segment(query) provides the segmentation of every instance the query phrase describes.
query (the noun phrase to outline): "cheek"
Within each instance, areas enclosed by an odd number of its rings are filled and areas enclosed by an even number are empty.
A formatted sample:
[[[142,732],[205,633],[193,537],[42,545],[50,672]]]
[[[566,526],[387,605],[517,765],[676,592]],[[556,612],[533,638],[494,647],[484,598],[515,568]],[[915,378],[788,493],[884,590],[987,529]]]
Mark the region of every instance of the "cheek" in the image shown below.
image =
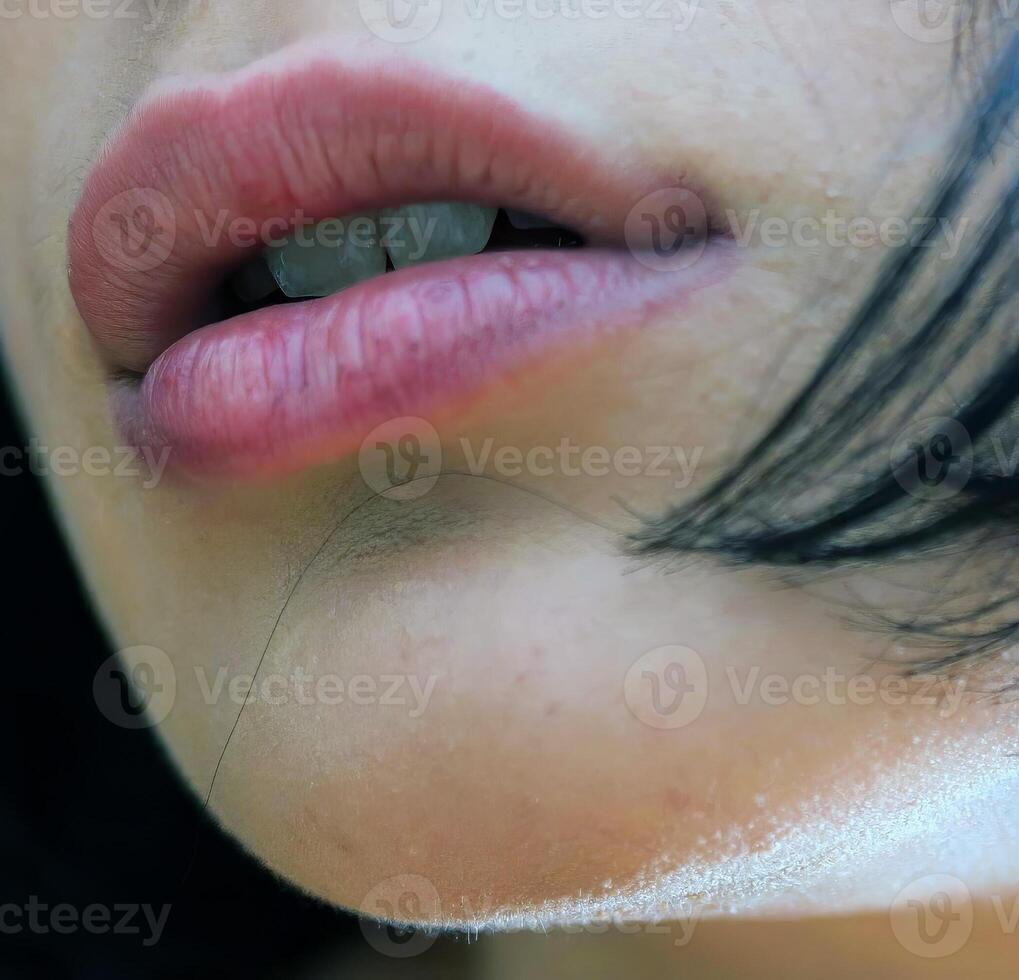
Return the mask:
[[[320,895],[359,908],[376,884],[410,873],[427,877],[451,914],[463,897],[480,917],[515,904],[530,906],[580,888],[590,892],[609,878],[630,878],[655,852],[668,818],[689,805],[688,786],[664,787],[651,746],[653,734],[626,707],[622,683],[629,660],[619,657],[620,625],[645,619],[646,628],[627,626],[626,648],[654,646],[657,631],[636,593],[617,593],[619,570],[570,534],[562,536],[561,519],[551,507],[539,521],[520,505],[520,492],[497,487],[481,505],[470,493],[444,494],[446,543],[409,549],[400,542],[419,522],[395,509],[377,515],[388,523],[389,555],[375,546],[359,557],[347,548],[342,572],[327,558],[310,572],[289,605],[260,671],[263,678],[307,675],[308,703],[247,705],[216,781],[211,805],[227,826],[274,867]],[[486,528],[476,522],[479,508],[501,515]]]
[[[500,489],[482,494],[443,490],[439,515],[380,510],[374,543],[361,548],[347,538],[310,569],[280,621],[216,777],[210,805],[225,827],[275,870],[332,902],[371,912],[379,890],[413,876],[439,904],[421,917],[484,920],[543,911],[567,920],[580,916],[579,893],[602,912],[624,909],[648,917],[659,902],[683,902],[696,892],[712,903],[748,903],[754,894],[754,860],[768,862],[777,842],[826,817],[832,829],[845,820],[844,808],[874,795],[878,770],[918,731],[910,718],[890,718],[873,706],[737,704],[728,671],[744,683],[754,669],[791,675],[819,653],[846,673],[858,666],[859,649],[799,597],[734,583],[729,577],[642,572],[614,555],[610,539]],[[644,681],[644,672],[659,673],[658,697],[666,704],[684,686],[694,687],[692,714],[673,727]],[[692,663],[678,679],[648,654],[666,645],[684,645],[701,657],[703,680]],[[421,549],[408,543],[429,521],[438,529]],[[834,849],[840,840],[830,835],[811,846]]]
[[[637,721],[626,705],[623,684],[630,649],[654,645],[655,629],[625,626],[639,609],[607,588],[618,579],[592,555],[578,560],[528,545],[496,544],[482,560],[460,543],[423,558],[406,556],[399,573],[373,574],[363,567],[355,580],[310,586],[293,602],[263,667],[266,675],[290,676],[299,664],[319,679],[330,673],[344,680],[343,703],[317,704],[249,705],[228,752],[213,795],[213,806],[227,825],[273,866],[315,892],[359,909],[378,884],[403,875],[423,875],[434,887],[449,915],[465,900],[482,919],[504,908],[529,907],[580,891],[598,891],[607,880],[629,881],[660,852],[669,826],[691,806],[699,780],[680,756],[663,767],[652,730]]]

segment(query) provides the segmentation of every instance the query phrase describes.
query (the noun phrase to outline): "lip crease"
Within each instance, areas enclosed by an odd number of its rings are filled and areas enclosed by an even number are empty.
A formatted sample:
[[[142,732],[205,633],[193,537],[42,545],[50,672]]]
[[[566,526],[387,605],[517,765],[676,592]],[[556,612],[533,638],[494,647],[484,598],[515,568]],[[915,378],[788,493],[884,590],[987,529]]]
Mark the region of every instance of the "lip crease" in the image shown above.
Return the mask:
[[[675,176],[601,160],[598,151],[495,93],[415,68],[348,67],[325,55],[300,63],[266,64],[148,98],[132,113],[88,178],[69,227],[69,281],[80,314],[111,366],[111,403],[116,422],[132,444],[170,453],[171,466],[200,477],[258,478],[332,460],[355,450],[373,427],[404,414],[440,417],[461,409],[489,385],[556,351],[571,350],[644,323],[722,277],[731,265],[731,250],[712,241],[697,262],[664,275],[625,250],[600,246],[622,241],[627,214],[644,195],[681,183]],[[390,272],[323,299],[264,308],[220,323],[203,323],[210,295],[229,272],[257,253],[261,243],[209,231],[242,226],[275,237],[301,216],[314,221],[426,200],[463,200],[536,212],[583,233],[595,248],[487,253]],[[138,262],[120,249],[125,219],[136,223],[151,248]]]

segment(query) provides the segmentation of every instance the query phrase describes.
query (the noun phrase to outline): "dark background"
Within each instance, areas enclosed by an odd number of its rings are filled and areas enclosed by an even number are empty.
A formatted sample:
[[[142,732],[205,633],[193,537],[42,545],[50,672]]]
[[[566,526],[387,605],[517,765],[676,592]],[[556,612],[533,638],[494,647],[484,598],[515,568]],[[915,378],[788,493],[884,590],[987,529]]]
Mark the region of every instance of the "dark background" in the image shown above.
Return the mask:
[[[0,776],[0,904],[71,904],[80,918],[87,905],[171,905],[163,935],[155,945],[142,945],[150,934],[140,915],[141,934],[96,935],[79,928],[66,934],[30,928],[24,912],[18,934],[0,929],[0,980],[31,978],[92,978],[460,976],[465,968],[465,946],[445,938],[411,960],[382,954],[376,947],[398,951],[404,936],[374,933],[375,943],[368,942],[357,919],[305,896],[279,880],[246,855],[210,821],[171,768],[151,730],[129,730],[110,723],[97,708],[92,693],[93,678],[110,651],[82,589],[38,478],[29,473],[0,477],[5,523],[6,607],[4,657],[7,708],[0,721],[3,744],[15,747]],[[27,438],[6,387],[0,384],[0,446],[24,447]],[[38,917],[45,926],[50,922],[48,911]]]

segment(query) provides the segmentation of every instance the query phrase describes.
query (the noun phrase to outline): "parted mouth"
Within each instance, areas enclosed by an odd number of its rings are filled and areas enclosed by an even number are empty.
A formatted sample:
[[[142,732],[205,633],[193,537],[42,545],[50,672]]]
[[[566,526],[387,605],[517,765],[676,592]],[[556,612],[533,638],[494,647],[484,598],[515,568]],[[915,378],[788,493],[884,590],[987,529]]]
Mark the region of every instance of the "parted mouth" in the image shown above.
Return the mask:
[[[730,252],[711,238],[712,223],[704,192],[574,138],[490,90],[405,67],[347,67],[326,54],[300,62],[292,58],[150,96],[137,107],[88,178],[69,226],[69,278],[77,308],[111,367],[111,403],[122,430],[136,444],[169,449],[175,466],[203,476],[263,476],[332,460],[357,448],[367,433],[389,419],[410,414],[437,418],[456,412],[490,385],[558,348],[585,343],[647,321],[655,312],[719,278]]]

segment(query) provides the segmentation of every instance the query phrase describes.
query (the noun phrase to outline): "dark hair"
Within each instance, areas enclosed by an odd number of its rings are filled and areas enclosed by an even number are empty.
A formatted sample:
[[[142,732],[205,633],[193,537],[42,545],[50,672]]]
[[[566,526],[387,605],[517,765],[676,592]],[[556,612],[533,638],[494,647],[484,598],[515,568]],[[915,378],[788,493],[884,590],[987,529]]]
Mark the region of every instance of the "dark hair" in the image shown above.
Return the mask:
[[[922,213],[920,237],[888,258],[872,290],[807,383],[761,438],[700,496],[644,524],[633,540],[640,554],[705,554],[729,562],[793,568],[835,568],[905,558],[958,557],[960,549],[981,562],[1003,561],[977,589],[951,589],[938,595],[936,604],[904,619],[872,610],[875,621],[920,641],[929,649],[914,669],[979,662],[1019,639],[1019,591],[1009,585],[1012,545],[1019,539],[1019,476],[1000,450],[1019,445],[1019,309],[1014,305],[1019,273],[1019,33],[1014,33],[981,87],[977,109],[969,116],[943,176]],[[958,220],[964,213],[976,219],[965,249],[948,263],[932,247],[945,219]]]

